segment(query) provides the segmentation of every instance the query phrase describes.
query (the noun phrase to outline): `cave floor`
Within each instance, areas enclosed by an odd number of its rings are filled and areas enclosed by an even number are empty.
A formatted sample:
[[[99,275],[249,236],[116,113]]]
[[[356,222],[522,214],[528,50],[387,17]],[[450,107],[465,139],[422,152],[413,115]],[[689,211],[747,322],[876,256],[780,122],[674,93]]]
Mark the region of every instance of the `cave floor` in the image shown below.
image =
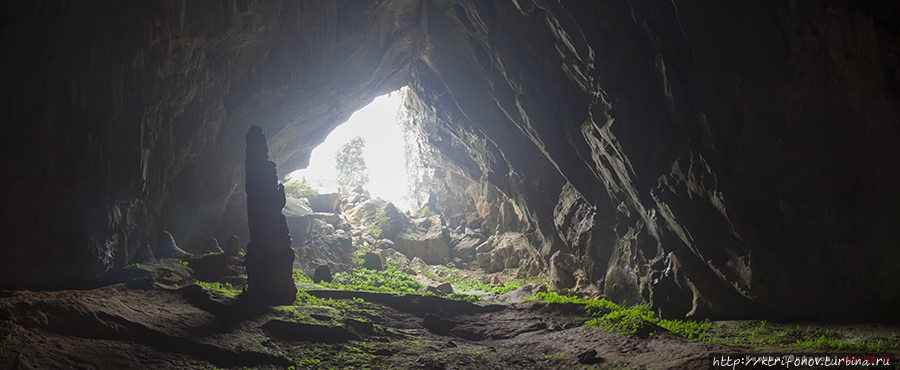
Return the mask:
[[[786,353],[784,348],[689,341],[662,331],[643,338],[607,332],[596,326],[582,326],[586,318],[576,305],[552,304],[536,300],[510,304],[477,305],[435,297],[347,291],[309,291],[309,295],[328,300],[332,304],[267,307],[208,291],[197,285],[172,283],[187,273],[177,262],[162,267],[170,278],[144,278],[87,289],[58,291],[0,291],[0,369],[381,369],[575,369],[580,368],[709,369],[712,354]],[[897,327],[869,325],[844,327],[871,334],[898,333]],[[423,326],[423,315],[437,313],[442,323],[453,322],[456,326],[444,328],[439,324]],[[596,360],[579,362],[579,354],[596,349]],[[820,326],[834,331],[836,326]]]

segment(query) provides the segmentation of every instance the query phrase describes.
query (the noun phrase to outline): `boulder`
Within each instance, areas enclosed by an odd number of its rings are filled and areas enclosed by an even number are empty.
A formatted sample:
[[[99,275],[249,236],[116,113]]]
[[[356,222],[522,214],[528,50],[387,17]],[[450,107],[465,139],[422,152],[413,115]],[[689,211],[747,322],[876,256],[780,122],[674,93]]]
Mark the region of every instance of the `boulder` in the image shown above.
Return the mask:
[[[379,198],[375,198],[364,202],[353,208],[347,211],[348,221],[355,227],[361,227],[365,228],[368,234],[376,239],[393,239],[397,234],[403,230],[407,221],[406,215],[401,212],[391,203]]]
[[[311,214],[315,212],[310,205],[309,201],[305,198],[294,198],[286,195],[285,200],[285,205],[282,210],[282,214],[287,218],[292,217],[299,217],[304,215]]]
[[[223,253],[223,251],[220,247],[216,238],[210,238],[205,240],[203,244],[202,253]]]
[[[178,247],[174,240],[173,236],[167,231],[163,231],[158,234],[158,246],[154,254],[157,258],[162,259],[188,255],[188,253]]]
[[[325,264],[331,264],[333,273],[349,270],[356,266],[355,262],[356,256],[352,243],[351,238],[345,235],[334,234],[330,235],[319,235],[311,234],[308,241],[294,248],[296,256],[294,269],[302,269],[303,267],[314,266]]]
[[[408,228],[394,238],[395,249],[410,257],[419,257],[426,263],[435,265],[439,264],[443,264],[449,261],[449,248],[447,235],[441,224],[441,217],[437,215],[430,217],[410,220]]]
[[[543,284],[527,284],[513,291],[504,294],[498,297],[499,301],[503,302],[514,303],[522,302],[526,298],[530,297],[542,292],[547,292],[547,287]]]
[[[386,265],[390,265],[402,268],[409,266],[410,262],[409,258],[405,255],[391,248],[386,249],[377,249],[380,256]]]
[[[574,288],[576,284],[575,274],[578,269],[578,266],[573,255],[558,250],[550,259],[550,282],[553,289],[557,291],[564,289]]]
[[[471,235],[467,235],[457,241],[452,250],[452,256],[461,260],[461,262],[470,262],[476,259],[476,247],[482,244],[485,240],[485,238],[479,234],[473,234]]]
[[[320,265],[316,268],[314,273],[312,279],[314,283],[318,283],[324,281],[330,283],[333,281],[333,276],[330,267],[326,264],[324,265]]]
[[[477,253],[476,257],[479,267],[483,268],[489,273],[501,271],[507,268],[517,268],[530,257],[530,243],[523,233],[508,232],[510,233],[505,233],[493,240],[493,248],[488,252]]]
[[[444,296],[447,294],[442,291],[437,289],[437,287],[430,285],[425,285],[420,291],[420,293],[424,294],[431,293],[438,296]]]
[[[363,260],[363,268],[376,271],[383,271],[384,267],[380,256],[375,253],[370,251],[365,253]]]
[[[313,220],[311,230],[312,233],[317,234],[329,235],[334,233],[334,226],[323,219],[317,218]]]
[[[149,245],[144,245],[137,249],[131,263],[144,263],[154,261],[155,257]]]
[[[454,292],[453,288],[451,284],[445,282],[435,287],[435,289],[445,294],[451,294]]]
[[[375,246],[376,248],[381,249],[386,249],[393,248],[394,246],[394,242],[389,239],[381,239],[376,241]]]
[[[308,200],[308,204],[311,206],[312,210],[316,212],[335,213],[339,213],[338,206],[340,199],[338,193],[329,193],[325,194],[320,194],[314,197],[312,197]]]
[[[422,326],[433,333],[441,335],[445,335],[449,334],[449,331],[455,327],[457,323],[441,318],[434,314],[429,313],[425,315],[421,324]]]
[[[225,254],[230,257],[241,255],[243,254],[240,244],[240,240],[235,234],[228,239],[226,243],[226,247]]]

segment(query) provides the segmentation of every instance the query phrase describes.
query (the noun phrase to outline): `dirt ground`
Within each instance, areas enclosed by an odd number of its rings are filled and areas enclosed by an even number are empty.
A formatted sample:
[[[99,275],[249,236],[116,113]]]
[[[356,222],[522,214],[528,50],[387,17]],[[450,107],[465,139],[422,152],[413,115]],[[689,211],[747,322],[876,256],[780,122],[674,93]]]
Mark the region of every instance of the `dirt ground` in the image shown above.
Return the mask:
[[[689,341],[663,332],[644,338],[606,332],[595,326],[582,326],[585,319],[581,306],[530,301],[521,303],[478,305],[429,296],[337,291],[309,291],[312,296],[356,303],[346,311],[324,306],[294,306],[268,307],[211,293],[191,284],[192,271],[176,261],[160,263],[77,290],[42,292],[20,291],[0,291],[0,369],[448,369],[710,369],[712,354],[750,354],[768,351],[764,348]],[[880,325],[844,326],[844,329],[871,333],[897,333],[899,328]],[[427,315],[445,325],[424,329],[423,318]],[[597,351],[592,360],[583,355]]]

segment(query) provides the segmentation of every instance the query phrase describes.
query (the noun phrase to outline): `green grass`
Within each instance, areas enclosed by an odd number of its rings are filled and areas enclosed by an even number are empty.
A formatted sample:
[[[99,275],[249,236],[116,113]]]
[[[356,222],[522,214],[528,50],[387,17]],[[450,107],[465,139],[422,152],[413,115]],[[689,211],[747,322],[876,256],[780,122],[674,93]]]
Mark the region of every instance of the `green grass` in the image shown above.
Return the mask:
[[[583,304],[590,318],[584,325],[596,325],[610,331],[630,335],[636,334],[651,324],[661,327],[670,333],[691,341],[699,341],[747,346],[762,346],[819,350],[852,351],[879,353],[894,352],[900,350],[900,341],[895,334],[888,338],[849,338],[837,331],[820,329],[795,327],[790,329],[783,329],[769,324],[765,321],[735,322],[723,322],[713,323],[708,320],[699,321],[685,320],[669,320],[656,317],[647,304],[623,307],[604,299],[589,300],[546,292],[525,299],[540,299],[550,303],[560,303]]]
[[[234,288],[230,283],[221,284],[217,282],[213,283],[198,281],[194,283],[201,287],[205,290],[218,294],[222,296],[230,298],[234,298],[238,296],[242,291]]]
[[[293,270],[293,280],[297,283],[307,283],[312,284],[313,282],[309,276],[301,270]]]
[[[389,268],[384,271],[375,271],[357,267],[357,268],[336,274],[334,283],[321,282],[320,285],[333,289],[405,293],[418,293],[424,286],[409,275],[395,268]]]
[[[418,217],[429,217],[437,215],[435,212],[433,212],[426,204],[417,214]]]

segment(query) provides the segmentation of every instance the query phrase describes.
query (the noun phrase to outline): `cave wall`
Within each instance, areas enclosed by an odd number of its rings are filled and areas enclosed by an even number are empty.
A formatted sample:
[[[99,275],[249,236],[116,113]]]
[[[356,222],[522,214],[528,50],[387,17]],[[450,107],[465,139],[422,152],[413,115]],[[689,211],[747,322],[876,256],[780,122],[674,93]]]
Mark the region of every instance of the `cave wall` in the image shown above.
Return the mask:
[[[246,206],[243,188],[243,138],[251,124],[261,126],[269,137],[270,157],[283,170],[305,166],[310,151],[338,124],[377,96],[403,86],[411,48],[410,28],[417,16],[417,1],[395,1],[374,8],[363,2],[303,1],[76,1],[42,2],[6,2],[2,9],[0,32],[4,52],[0,55],[3,153],[0,162],[9,175],[2,183],[2,246],[0,250],[0,286],[37,289],[75,286],[85,279],[126,264],[137,247],[155,243],[156,232],[167,229],[188,252],[205,238],[216,237],[221,241],[237,233],[246,244]]]
[[[900,219],[900,204],[893,188],[898,182],[898,102],[898,7],[884,2],[799,2],[629,1],[625,2],[533,1],[491,2],[435,1],[425,6],[427,29],[448,29],[448,33],[423,32],[428,44],[413,62],[413,81],[420,96],[444,107],[449,134],[471,123],[473,131],[495,143],[501,162],[471,156],[482,168],[482,176],[521,204],[538,230],[546,231],[549,219],[563,247],[546,237],[544,252],[560,249],[575,254],[606,296],[620,302],[650,301],[658,312],[671,317],[766,317],[778,319],[892,319],[900,297],[900,281],[895,273],[900,251],[895,226]],[[463,133],[454,135],[462,142],[474,142]]]
[[[422,135],[462,186],[444,188],[450,194],[481,189],[515,205],[536,252],[546,260],[555,252],[571,253],[608,298],[632,303],[643,299],[666,317],[743,317],[887,320],[900,304],[898,225],[900,221],[900,167],[899,14],[895,3],[879,1],[614,1],[536,0],[236,1],[10,2],[0,9],[0,76],[1,164],[10,176],[1,184],[0,286],[20,288],[63,287],[126,264],[136,247],[153,243],[156,232],[168,229],[187,250],[204,238],[244,233],[243,136],[251,124],[261,125],[269,138],[270,156],[283,174],[306,165],[309,151],[336,125],[376,96],[408,84],[420,113],[433,127]]]

